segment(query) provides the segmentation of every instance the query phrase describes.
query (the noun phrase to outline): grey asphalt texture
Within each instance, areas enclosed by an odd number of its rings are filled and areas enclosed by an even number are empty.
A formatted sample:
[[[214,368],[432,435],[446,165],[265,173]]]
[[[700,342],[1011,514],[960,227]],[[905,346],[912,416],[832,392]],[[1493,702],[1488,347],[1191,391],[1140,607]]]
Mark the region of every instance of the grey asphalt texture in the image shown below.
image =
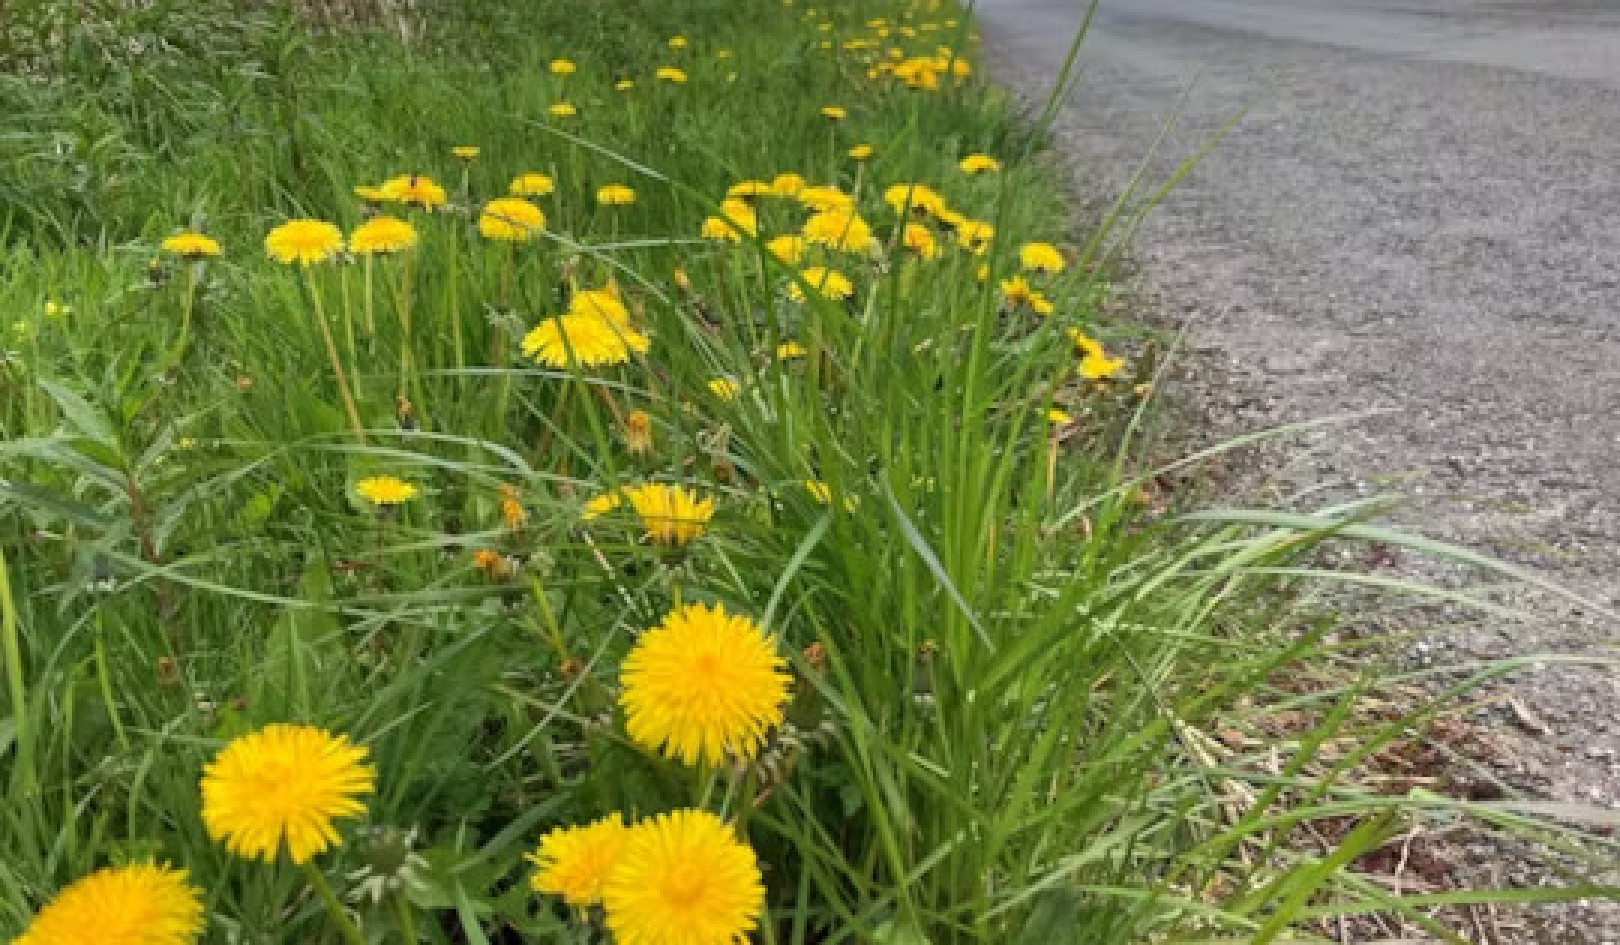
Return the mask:
[[[1104,0],[1079,58],[1080,78],[1057,123],[1059,149],[1085,198],[1112,199],[1169,120],[1177,121],[1153,170],[1161,175],[1242,109],[1243,119],[1136,237],[1143,295],[1188,329],[1201,376],[1192,392],[1213,435],[1229,435],[1285,422],[1376,409],[1390,411],[1310,438],[1271,482],[1271,497],[1301,506],[1381,491],[1409,496],[1397,524],[1531,568],[1612,609],[1620,609],[1620,3],[1595,0]],[[1496,774],[1527,793],[1620,809],[1620,668],[1553,667],[1519,676],[1500,696],[1519,704],[1501,719],[1523,742]],[[1516,622],[1441,609],[1409,658],[1435,663],[1534,651],[1620,657],[1620,628],[1601,611],[1509,588],[1492,596],[1537,616]],[[1086,5],[1081,0],[980,0],[977,9],[991,72],[1033,102],[1045,99]],[[1558,941],[1620,942],[1620,929],[1593,926]],[[1407,573],[1446,581],[1447,569],[1403,560]]]

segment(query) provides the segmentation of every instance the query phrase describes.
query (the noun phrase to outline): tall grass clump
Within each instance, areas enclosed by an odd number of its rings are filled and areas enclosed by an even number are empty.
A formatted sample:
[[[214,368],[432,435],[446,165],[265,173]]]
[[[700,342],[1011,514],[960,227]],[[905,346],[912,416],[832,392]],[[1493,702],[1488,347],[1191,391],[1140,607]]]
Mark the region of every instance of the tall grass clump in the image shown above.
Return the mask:
[[[1069,239],[1036,133],[977,74],[967,16],[938,3],[565,2],[433,8],[422,30],[310,32],[290,9],[244,13],[219,55],[162,59],[139,81],[69,91],[83,64],[44,64],[14,95],[24,173],[5,185],[0,382],[0,640],[6,697],[0,725],[0,928],[34,945],[121,934],[129,941],[737,942],[1013,943],[1310,939],[1346,915],[1390,912],[1443,934],[1439,905],[1596,894],[1582,847],[1531,808],[1363,785],[1363,764],[1441,710],[1440,701],[1363,711],[1381,677],[1320,671],[1357,656],[1297,591],[1336,576],[1311,569],[1313,548],[1366,536],[1450,552],[1373,530],[1360,506],[1301,513],[1199,512],[1156,503],[1147,488],[1161,471],[1139,434],[1155,381],[1139,332],[1102,322],[1101,239]],[[1449,817],[1542,832],[1569,864],[1569,883],[1549,890],[1424,893],[1385,888],[1354,867],[1418,822]],[[164,31],[209,26],[208,11],[158,5]]]

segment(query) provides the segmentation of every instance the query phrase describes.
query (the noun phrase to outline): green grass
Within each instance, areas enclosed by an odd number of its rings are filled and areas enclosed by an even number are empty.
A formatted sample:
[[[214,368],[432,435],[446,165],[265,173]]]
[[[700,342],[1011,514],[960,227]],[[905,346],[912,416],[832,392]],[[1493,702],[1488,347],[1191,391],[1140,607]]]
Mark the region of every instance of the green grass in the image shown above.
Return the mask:
[[[0,210],[0,641],[7,697],[0,725],[0,935],[18,931],[59,888],[101,866],[155,858],[186,867],[203,892],[210,940],[336,942],[341,930],[296,866],[236,860],[203,830],[197,786],[203,765],[230,739],[273,721],[313,722],[365,744],[378,769],[376,797],[316,867],[345,896],[358,869],[387,869],[404,834],[421,858],[406,889],[353,909],[371,940],[605,941],[598,923],[528,891],[525,855],[548,828],[703,805],[737,823],[763,864],[766,942],[991,943],[1321,940],[1337,916],[1396,912],[1441,934],[1433,900],[1380,887],[1355,864],[1415,823],[1473,818],[1541,836],[1573,865],[1562,888],[1455,892],[1457,901],[1507,902],[1602,894],[1586,877],[1613,852],[1512,803],[1481,805],[1432,793],[1382,794],[1358,781],[1367,759],[1445,709],[1451,694],[1376,716],[1364,702],[1399,677],[1327,669],[1376,654],[1332,639],[1308,589],[1360,577],[1311,569],[1314,548],[1364,536],[1495,568],[1462,552],[1374,530],[1361,506],[1294,514],[1150,508],[1139,492],[1159,471],[1141,439],[1146,375],[1087,381],[1064,332],[1073,327],[1129,351],[1133,330],[1098,323],[1103,256],[1157,193],[1144,181],[1098,231],[1073,238],[1034,123],[976,75],[923,92],[868,73],[867,51],[838,48],[885,16],[908,53],[974,47],[961,11],[877,0],[822,9],[702,0],[602,4],[571,1],[433,10],[425,38],[408,47],[378,30],[314,36],[289,18],[165,4],[108,18],[57,48],[0,51],[29,66],[0,85]],[[637,635],[689,601],[717,601],[762,623],[792,663],[794,701],[760,759],[698,773],[631,743],[615,706],[619,663]],[[791,302],[792,273],[758,246],[698,238],[729,184],[786,172],[845,189],[886,246],[878,255],[828,255],[856,284],[848,302]],[[443,212],[405,211],[422,242],[402,257],[300,270],[271,262],[259,244],[273,225],[308,214],[351,228],[366,214],[352,187],[416,172],[450,190]],[[595,371],[550,370],[516,355],[516,340],[580,291],[613,282],[652,346],[645,360]],[[626,511],[582,523],[587,499],[644,479],[684,483],[717,502],[709,532],[679,554],[650,545]],[[884,188],[920,181],[1000,234],[979,256],[938,227],[941,256],[923,261],[896,247]],[[554,176],[545,237],[514,247],[477,236],[477,208],[525,171]],[[1057,305],[1049,318],[1004,305],[997,286],[1031,238],[1065,243],[1071,269],[1032,279]],[[161,238],[190,226],[222,240],[222,259],[188,264],[159,254]],[[395,513],[369,507],[354,484],[378,473],[405,477],[422,491]],[[761,201],[761,236],[794,231],[804,210],[776,197]],[[627,450],[624,421],[637,408],[652,416],[652,451]],[[599,208],[591,195],[610,182],[636,188],[633,207]],[[172,43],[126,67],[110,50],[157,36]],[[1004,170],[970,178],[955,163],[975,151],[999,157]],[[519,529],[502,523],[502,489],[514,489],[527,517]],[[477,550],[501,553],[512,571],[494,578],[473,566]],[[1300,842],[1303,828],[1335,825],[1328,847]],[[1212,735],[1236,729],[1263,739],[1234,749]],[[359,432],[346,415],[335,361],[356,402]],[[654,81],[661,64],[685,69],[685,85]],[[547,106],[566,99],[579,117],[550,120]],[[773,352],[790,339],[808,356],[780,362]],[[567,79],[546,70],[557,56],[580,65]],[[730,401],[711,392],[716,377],[741,387]],[[866,164],[845,155],[859,141],[877,149]],[[1487,666],[1455,692],[1512,668]]]

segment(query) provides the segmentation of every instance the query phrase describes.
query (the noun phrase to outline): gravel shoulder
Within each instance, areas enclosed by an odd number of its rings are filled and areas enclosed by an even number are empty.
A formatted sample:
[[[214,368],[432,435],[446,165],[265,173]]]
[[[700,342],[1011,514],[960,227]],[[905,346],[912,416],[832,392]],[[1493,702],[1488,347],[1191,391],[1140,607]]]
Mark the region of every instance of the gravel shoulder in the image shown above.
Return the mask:
[[[1263,479],[1266,499],[1306,507],[1382,492],[1405,497],[1394,524],[1539,572],[1610,610],[1620,610],[1620,171],[1613,130],[1620,127],[1620,10],[1596,3],[1463,0],[1371,4],[1308,0],[1119,0],[1104,7],[1081,55],[1079,84],[1057,123],[1059,144],[1083,198],[1112,199],[1172,116],[1178,121],[1154,167],[1163,174],[1241,110],[1235,130],[1151,219],[1136,241],[1142,295],[1189,332],[1191,377],[1180,392],[1212,440],[1292,421],[1369,411],[1379,414],[1309,436]],[[1620,629],[1610,614],[1518,587],[1495,587],[1487,596],[1532,616],[1519,620],[1483,617],[1454,608],[1429,608],[1407,659],[1434,664],[1533,652],[1609,658],[1607,666],[1551,665],[1512,677],[1479,712],[1513,738],[1493,775],[1528,795],[1620,808]],[[1044,99],[1085,6],[1077,0],[986,0],[978,10],[992,73],[1031,100]],[[1620,909],[1575,910],[1559,931],[1510,941],[1620,942]],[[1429,580],[1454,580],[1449,570],[1403,556],[1392,569]]]

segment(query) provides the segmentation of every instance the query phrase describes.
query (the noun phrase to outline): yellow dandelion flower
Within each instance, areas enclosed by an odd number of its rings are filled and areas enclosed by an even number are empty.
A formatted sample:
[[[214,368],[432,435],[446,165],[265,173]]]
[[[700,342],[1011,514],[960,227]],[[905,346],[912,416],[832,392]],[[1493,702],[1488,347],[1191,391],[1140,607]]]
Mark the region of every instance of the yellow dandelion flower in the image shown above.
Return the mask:
[[[806,185],[805,179],[800,175],[792,173],[784,173],[776,176],[771,183],[771,195],[779,197],[795,198]]]
[[[807,247],[807,241],[803,236],[795,235],[784,235],[773,238],[766,242],[765,247],[769,253],[786,265],[797,265],[802,259]]]
[[[744,180],[736,183],[727,188],[726,196],[731,198],[748,199],[764,196],[769,196],[773,194],[771,185],[767,182],[756,180]]]
[[[1050,243],[1040,242],[1029,242],[1020,247],[1019,252],[1020,265],[1025,270],[1046,272],[1054,274],[1061,273],[1066,267],[1066,263],[1060,251]]]
[[[527,514],[523,508],[516,487],[508,483],[503,483],[500,487],[499,505],[503,525],[507,530],[515,531],[521,528],[527,520]]]
[[[962,246],[975,254],[981,255],[986,252],[990,243],[994,238],[995,232],[993,225],[987,222],[964,219],[954,225],[956,238]]]
[[[1081,356],[1080,372],[1083,377],[1090,380],[1099,380],[1114,376],[1123,366],[1123,360],[1118,358],[1110,358],[1099,341],[1091,338],[1079,329],[1069,328],[1067,335],[1077,355]]]
[[[637,514],[649,539],[657,543],[678,546],[688,544],[703,534],[714,512],[714,501],[712,497],[699,498],[697,494],[685,488],[661,483],[646,483],[624,489],[624,494]]]
[[[478,157],[481,152],[480,148],[476,146],[456,146],[451,148],[452,155],[457,158],[466,161],[470,161]]]
[[[846,109],[838,106],[827,106],[820,109],[820,114],[825,118],[831,121],[836,122],[844,120],[848,114]]]
[[[655,78],[659,80],[677,84],[688,82],[688,77],[684,71],[678,68],[665,66],[658,68],[655,72]]]
[[[60,320],[65,319],[71,314],[73,310],[71,305],[55,300],[46,300],[44,307],[44,313],[46,317]]]
[[[668,47],[672,49],[678,50],[686,48],[689,44],[687,38],[681,35],[677,35],[669,38],[667,42]]]
[[[765,892],[755,852],[738,838],[735,830],[707,811],[685,810],[657,816],[632,827],[618,855],[619,862],[603,891],[608,926],[617,945],[741,945],[760,921]]]
[[[576,64],[568,59],[559,58],[551,61],[548,65],[548,69],[551,74],[558,76],[565,76],[573,74],[577,71]]]
[[[264,245],[267,252],[276,261],[287,264],[311,265],[329,260],[343,250],[343,239],[341,231],[331,223],[309,219],[296,219],[275,227],[265,238]]]
[[[359,225],[352,231],[349,240],[349,249],[357,255],[390,254],[414,247],[418,240],[417,233],[408,222],[389,216],[381,215],[370,218]]]
[[[672,280],[675,287],[682,293],[691,293],[693,288],[689,275],[682,266],[676,266],[673,271]]]
[[[570,311],[561,316],[545,320],[525,335],[520,345],[525,355],[549,367],[564,368],[575,366],[586,368],[616,365],[628,362],[633,354],[642,354],[650,349],[650,338],[626,323],[591,313]]]
[[[1046,414],[1047,422],[1053,425],[1067,425],[1073,423],[1074,418],[1069,413],[1057,408],[1049,408]]]
[[[601,187],[596,194],[597,203],[608,206],[622,206],[634,204],[636,200],[636,193],[632,188],[619,184],[612,184]]]
[[[995,172],[1001,169],[1001,162],[995,158],[984,154],[971,154],[961,159],[958,166],[965,174],[974,175],[989,172]]]
[[[307,725],[273,724],[229,742],[205,768],[201,783],[203,821],[209,835],[240,857],[273,860],[284,845],[293,863],[301,864],[340,842],[333,820],[364,813],[365,807],[359,799],[374,791],[374,769],[366,762],[367,752],[341,736]]]
[[[479,232],[487,238],[511,241],[526,241],[546,226],[546,219],[541,210],[531,202],[518,197],[503,197],[489,201],[483,208],[478,221]]]
[[[382,187],[369,185],[355,185],[352,189],[354,194],[369,203],[380,203],[389,201],[389,197]]]
[[[569,299],[568,314],[572,315],[593,316],[620,325],[629,325],[629,313],[618,295],[616,288],[611,283],[604,288],[575,291]]]
[[[220,256],[221,248],[217,241],[205,235],[190,230],[170,236],[162,241],[160,249],[191,261]]]
[[[905,215],[910,212],[941,217],[947,212],[947,206],[943,197],[931,188],[920,183],[903,183],[892,185],[884,190],[884,200],[894,211],[898,215]]]
[[[819,504],[826,505],[830,504],[832,496],[831,489],[825,482],[817,480],[804,480],[803,485],[808,494]]]
[[[1043,294],[1036,290],[1020,275],[1000,281],[999,286],[1008,304],[1013,307],[1026,306],[1036,313],[1042,315],[1050,315],[1055,307]]]
[[[570,907],[585,908],[599,903],[608,879],[618,863],[619,855],[630,832],[621,814],[612,814],[587,826],[552,829],[542,837],[535,852],[525,857],[538,868],[530,879],[530,886],[537,893],[559,895]]]
[[[40,910],[13,945],[182,945],[195,941],[203,929],[203,912],[198,890],[190,884],[186,870],[146,863],[99,869],[71,883]]]
[[[858,162],[863,162],[872,158],[875,153],[875,149],[872,145],[863,143],[850,147],[846,153],[848,157]]]
[[[776,346],[774,353],[776,360],[783,361],[806,357],[808,352],[802,345],[795,341],[787,341]]]
[[[514,178],[509,185],[509,193],[514,196],[527,197],[534,197],[550,195],[554,192],[555,187],[553,179],[547,175],[539,173],[525,173]]]
[[[719,215],[706,218],[701,227],[700,234],[703,238],[728,240],[734,242],[740,242],[745,234],[751,236],[757,234],[758,222],[757,215],[752,206],[742,199],[728,198],[722,202]]]
[[[430,210],[445,205],[447,197],[445,189],[432,179],[424,175],[410,174],[394,178],[380,185],[386,199]]]
[[[581,520],[590,521],[620,509],[623,504],[623,498],[619,492],[599,494],[586,502],[581,512]]]
[[[373,505],[388,506],[401,504],[414,498],[418,493],[417,487],[408,481],[389,475],[362,478],[355,485],[355,492]]]
[[[914,222],[907,222],[902,229],[901,242],[903,247],[915,253],[923,259],[935,259],[941,252],[934,234],[927,226]]]
[[[626,417],[623,424],[623,436],[627,450],[634,455],[646,454],[652,450],[653,440],[652,419],[646,410],[637,409],[631,411]]]
[[[823,298],[834,300],[841,300],[849,297],[853,292],[853,283],[843,274],[835,270],[817,266],[803,269],[799,272],[800,279]],[[803,290],[797,281],[788,286],[788,296],[795,301],[803,302],[806,298]]]
[[[547,111],[550,116],[554,118],[571,118],[577,116],[578,112],[577,107],[570,103],[565,101],[561,101],[555,103],[548,107]]]
[[[834,185],[820,185],[802,188],[795,198],[806,208],[819,212],[836,212],[854,214],[855,198]]]
[[[803,235],[808,241],[822,245],[837,251],[860,253],[869,253],[877,246],[870,226],[852,211],[839,210],[816,213],[806,221],[802,229]]]
[[[691,765],[720,766],[733,759],[749,760],[756,755],[770,729],[782,722],[791,677],[785,672],[786,662],[776,651],[776,643],[748,616],[727,613],[722,605],[689,604],[667,615],[660,624],[641,635],[623,661],[621,704],[626,713],[626,733],[639,745]]]
[[[616,91],[625,92],[635,89],[635,81],[628,79],[622,79],[615,83],[614,87]]]
[[[710,380],[707,385],[708,390],[722,401],[734,401],[741,391],[741,387],[734,379],[722,377]]]

